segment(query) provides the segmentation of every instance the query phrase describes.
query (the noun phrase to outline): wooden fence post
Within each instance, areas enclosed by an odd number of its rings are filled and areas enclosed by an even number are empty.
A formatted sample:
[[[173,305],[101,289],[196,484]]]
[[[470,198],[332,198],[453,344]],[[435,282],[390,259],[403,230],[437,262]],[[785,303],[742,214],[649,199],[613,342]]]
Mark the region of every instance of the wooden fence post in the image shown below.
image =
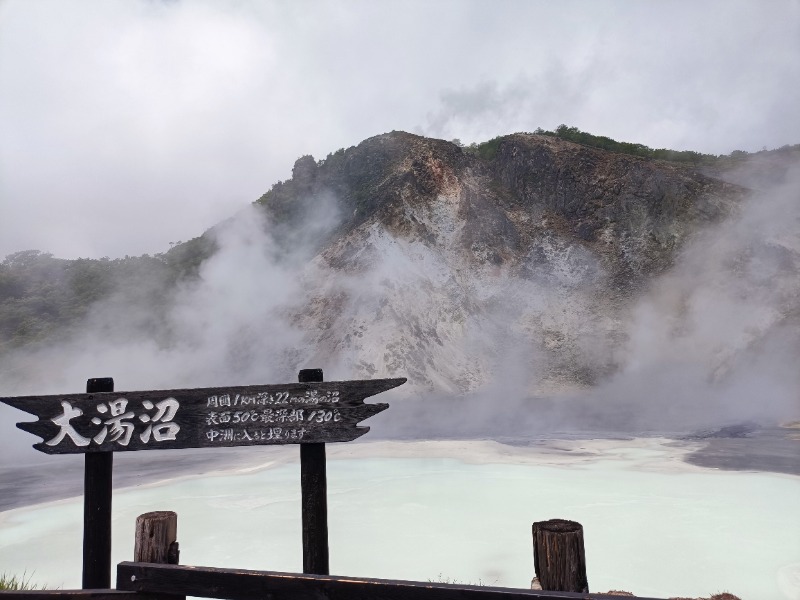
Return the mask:
[[[329,552],[328,539],[326,453],[324,443],[300,443],[300,449],[303,559],[303,573],[329,575]],[[301,383],[323,381],[323,369],[304,369],[299,372],[298,379]]]
[[[156,511],[140,515],[136,521],[134,552],[134,562],[143,562],[165,564],[179,564],[179,551],[177,539],[177,513],[170,511]]]
[[[534,562],[535,572],[542,590],[588,593],[588,587],[582,525],[573,521],[557,519],[540,522],[534,522],[532,526]]]
[[[111,528],[113,452],[87,452],[85,456],[83,552],[82,585],[83,589],[109,589],[111,580]],[[94,378],[87,380],[86,393],[114,392],[114,378]]]
[[[134,562],[168,564],[179,565],[179,551],[177,539],[177,513],[170,511],[155,511],[140,515],[136,519],[134,553]],[[164,596],[165,599],[176,600],[185,600],[185,595],[175,595]]]

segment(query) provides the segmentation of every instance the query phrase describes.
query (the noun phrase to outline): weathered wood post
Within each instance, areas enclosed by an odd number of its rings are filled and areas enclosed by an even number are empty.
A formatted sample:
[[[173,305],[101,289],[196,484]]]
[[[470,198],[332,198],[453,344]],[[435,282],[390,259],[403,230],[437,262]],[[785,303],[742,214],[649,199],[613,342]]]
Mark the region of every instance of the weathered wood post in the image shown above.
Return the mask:
[[[83,589],[109,589],[111,580],[111,526],[112,492],[113,452],[87,452],[85,456],[84,491],[84,523],[82,585]],[[87,380],[86,393],[114,392],[114,378],[94,378]]]
[[[329,558],[327,508],[326,452],[324,443],[302,443],[300,447],[303,560],[303,573],[329,575]],[[300,383],[323,382],[323,369],[302,369],[297,376]]]
[[[140,515],[136,521],[134,552],[134,562],[143,562],[165,564],[179,564],[179,551],[177,539],[177,513],[170,511],[155,511]]]
[[[170,511],[156,511],[143,514],[137,517],[136,521],[134,551],[134,562],[140,562],[178,565],[179,561],[179,552],[177,538],[177,513]],[[164,596],[172,600],[185,600],[185,595],[175,595]]]
[[[588,593],[588,587],[582,525],[576,522],[562,519],[554,519],[541,522],[534,522],[532,526],[534,562],[535,572],[542,590]]]

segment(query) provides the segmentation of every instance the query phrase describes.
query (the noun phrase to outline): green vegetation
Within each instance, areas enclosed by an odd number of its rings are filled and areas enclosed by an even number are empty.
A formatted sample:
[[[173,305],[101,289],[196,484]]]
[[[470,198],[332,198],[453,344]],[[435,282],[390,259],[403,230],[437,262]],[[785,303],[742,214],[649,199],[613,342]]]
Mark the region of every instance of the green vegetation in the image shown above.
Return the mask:
[[[586,146],[643,158],[700,166],[720,166],[731,163],[747,158],[751,154],[741,150],[735,150],[728,155],[720,155],[706,154],[693,151],[679,151],[662,148],[654,149],[642,144],[626,142],[621,142],[605,136],[599,136],[562,124],[552,131],[537,128],[533,134],[554,137],[581,144]],[[491,160],[495,158],[499,144],[511,136],[500,136],[479,144],[473,143],[465,147],[466,151],[477,155],[486,160]],[[794,145],[772,150],[765,149],[758,153],[800,153],[800,145]]]
[[[21,576],[13,575],[9,575],[5,573],[0,573],[0,591],[31,590],[40,589],[44,589],[44,586],[39,586],[35,584],[31,583],[31,576],[26,576],[26,572]]]
[[[480,157],[485,160],[492,160],[495,158],[499,145],[507,136],[499,136],[479,144],[473,143],[465,147],[465,150]]]
[[[673,162],[690,163],[695,165],[704,164],[712,164],[719,158],[715,155],[705,154],[692,151],[678,151],[666,149],[653,149],[641,144],[617,141],[605,136],[597,136],[580,130],[576,127],[572,127],[562,124],[557,127],[555,131],[535,130],[536,134],[551,136],[585,145],[619,153],[659,160],[665,160]]]
[[[342,147],[332,153],[329,153],[325,159],[322,159],[317,162],[317,166],[320,167],[326,165],[341,164],[344,158],[345,154],[345,149]]]
[[[159,331],[176,283],[181,280],[195,277],[202,261],[213,253],[216,246],[209,237],[204,236],[182,244],[177,244],[166,253],[153,256],[145,255],[138,257],[64,260],[36,250],[28,250],[8,255],[0,264],[0,355],[12,349],[65,337],[76,331],[89,315],[91,309],[100,300],[112,302],[125,314],[133,318],[123,307],[132,305],[147,307],[136,324],[143,333]]]

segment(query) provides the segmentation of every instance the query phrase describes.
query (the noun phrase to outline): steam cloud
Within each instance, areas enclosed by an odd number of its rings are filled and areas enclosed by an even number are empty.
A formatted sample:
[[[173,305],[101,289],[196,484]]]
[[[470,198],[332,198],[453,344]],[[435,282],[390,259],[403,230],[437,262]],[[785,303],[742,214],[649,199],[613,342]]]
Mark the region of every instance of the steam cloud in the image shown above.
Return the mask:
[[[622,370],[597,391],[597,401],[628,412],[630,425],[643,424],[667,429],[745,420],[768,422],[800,415],[800,375],[795,366],[800,355],[800,236],[800,168],[793,168],[783,183],[752,197],[737,217],[703,233],[685,248],[676,266],[656,283],[632,311],[627,344],[621,357]],[[628,400],[642,399],[639,410],[629,411]]]
[[[149,318],[146,307],[123,291],[95,306],[80,335],[65,344],[12,356],[2,368],[3,395],[78,392],[88,377],[113,376],[119,390],[290,382],[300,367],[323,367],[328,380],[408,375],[410,382],[393,393],[391,409],[369,421],[375,436],[520,437],[572,431],[677,432],[747,420],[769,423],[798,416],[800,337],[800,169],[793,170],[782,184],[757,194],[726,222],[698,234],[682,251],[673,269],[653,282],[648,291],[625,306],[607,306],[595,292],[605,278],[600,262],[581,247],[542,241],[552,268],[537,271],[538,259],[532,256],[525,276],[487,267],[471,268],[445,244],[435,249],[419,241],[392,237],[376,222],[362,228],[344,266],[336,264],[346,254],[342,240],[318,255],[315,244],[339,223],[334,197],[315,199],[314,216],[286,247],[278,245],[260,211],[246,210],[215,230],[220,251],[202,265],[198,279],[177,289],[156,337],[139,325]],[[21,415],[2,407],[3,460],[10,461],[32,440],[12,426]],[[576,388],[574,374],[582,370],[593,375]],[[429,210],[446,232],[455,224]],[[571,386],[563,375],[571,368]]]

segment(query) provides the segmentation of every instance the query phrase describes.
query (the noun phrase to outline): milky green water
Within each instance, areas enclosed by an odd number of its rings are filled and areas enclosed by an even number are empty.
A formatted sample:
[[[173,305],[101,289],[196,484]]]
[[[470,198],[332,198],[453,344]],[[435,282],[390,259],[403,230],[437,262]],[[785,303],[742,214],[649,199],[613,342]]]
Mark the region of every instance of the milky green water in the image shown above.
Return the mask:
[[[331,570],[333,574],[412,580],[444,580],[528,588],[533,572],[530,523],[557,517],[575,520],[584,525],[590,591],[621,589],[650,597],[700,596],[729,590],[746,600],[800,600],[800,477],[769,474],[699,470],[691,472],[646,471],[630,457],[557,466],[502,464],[465,464],[453,459],[341,459],[328,461],[328,486]],[[179,514],[178,536],[183,564],[301,572],[299,464],[295,463],[247,474],[208,477],[117,491],[114,496],[113,563],[131,559],[135,516],[151,510],[173,510]],[[33,574],[34,581],[64,588],[80,587],[82,500],[75,499],[0,513],[0,571]]]

